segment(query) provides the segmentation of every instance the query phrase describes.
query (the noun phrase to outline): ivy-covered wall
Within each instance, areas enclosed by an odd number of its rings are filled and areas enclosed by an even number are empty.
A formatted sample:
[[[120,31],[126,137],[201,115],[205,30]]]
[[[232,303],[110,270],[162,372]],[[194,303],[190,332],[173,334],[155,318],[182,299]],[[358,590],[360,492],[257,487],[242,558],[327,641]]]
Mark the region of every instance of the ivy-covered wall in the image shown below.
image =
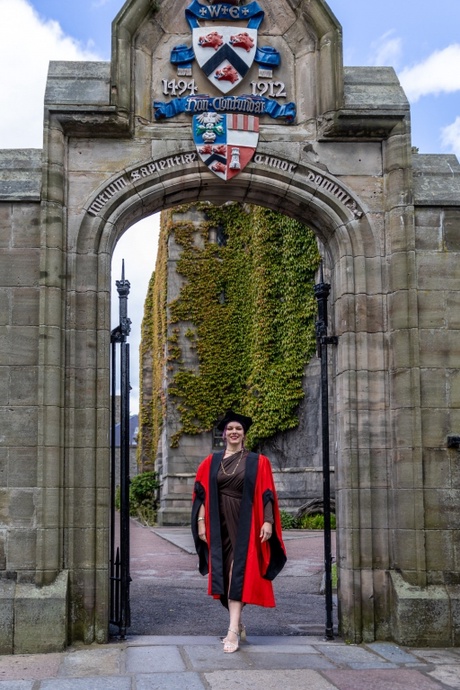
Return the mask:
[[[163,383],[165,368],[165,351],[167,332],[167,241],[169,229],[169,218],[167,212],[161,214],[159,239],[155,269],[149,282],[141,328],[141,340],[139,356],[140,368],[140,398],[139,421],[138,450],[138,464],[141,471],[150,470],[154,468],[162,422],[166,407],[166,397]]]
[[[261,207],[230,203],[220,207],[204,204],[182,207],[163,213],[156,268],[149,287],[142,329],[141,362],[141,410],[139,447],[144,468],[156,457],[162,427],[169,405],[180,424],[169,440],[171,447],[179,446],[181,438],[211,430],[220,414],[231,407],[253,417],[254,423],[248,436],[248,445],[260,447],[277,434],[295,428],[298,424],[299,405],[304,397],[305,368],[316,349],[314,325],[316,318],[316,301],[313,294],[314,275],[320,261],[315,235],[306,227],[292,219]],[[180,276],[180,284],[174,295],[168,294],[168,271],[174,271]],[[174,269],[171,264],[172,246],[179,247]],[[151,385],[145,386],[149,362],[153,373]]]

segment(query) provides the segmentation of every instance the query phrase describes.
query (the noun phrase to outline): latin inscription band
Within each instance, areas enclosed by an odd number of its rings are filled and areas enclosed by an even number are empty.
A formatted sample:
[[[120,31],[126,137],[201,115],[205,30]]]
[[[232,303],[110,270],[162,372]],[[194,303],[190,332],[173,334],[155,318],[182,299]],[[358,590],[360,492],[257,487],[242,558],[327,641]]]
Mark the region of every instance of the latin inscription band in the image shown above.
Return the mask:
[[[196,151],[151,161],[131,171],[122,175],[108,185],[93,201],[86,212],[93,216],[97,216],[111,199],[133,183],[172,168],[187,165],[199,159]],[[358,218],[362,217],[363,213],[358,207],[356,203],[343,188],[322,175],[310,171],[307,175],[307,180],[332,195]],[[263,165],[292,174],[296,171],[297,164],[272,156],[256,153],[253,158],[253,162],[257,165]]]
[[[196,152],[189,152],[191,153],[181,154],[149,162],[149,163],[134,170],[129,173],[125,173],[105,188],[103,192],[96,197],[87,211],[91,216],[97,216],[111,198],[128,186],[129,184],[171,168],[184,165],[195,162],[198,157]]]
[[[182,113],[189,113],[193,114],[212,111],[217,112],[242,112],[257,115],[267,115],[274,119],[285,119],[287,123],[292,123],[296,116],[296,107],[294,103],[279,104],[276,100],[261,96],[246,95],[242,96],[225,96],[211,97],[206,94],[198,94],[175,99],[169,102],[157,101],[153,103],[156,120],[168,119]]]

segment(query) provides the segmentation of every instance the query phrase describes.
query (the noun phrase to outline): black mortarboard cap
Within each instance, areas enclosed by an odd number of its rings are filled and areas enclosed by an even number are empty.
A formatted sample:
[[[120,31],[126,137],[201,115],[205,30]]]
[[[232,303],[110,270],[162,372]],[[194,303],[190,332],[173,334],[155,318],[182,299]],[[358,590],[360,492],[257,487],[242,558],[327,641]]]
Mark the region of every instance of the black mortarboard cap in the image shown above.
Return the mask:
[[[250,417],[239,414],[229,409],[225,414],[224,418],[218,422],[217,427],[218,430],[223,431],[228,423],[233,422],[239,422],[242,426],[246,434],[252,423],[252,419]]]

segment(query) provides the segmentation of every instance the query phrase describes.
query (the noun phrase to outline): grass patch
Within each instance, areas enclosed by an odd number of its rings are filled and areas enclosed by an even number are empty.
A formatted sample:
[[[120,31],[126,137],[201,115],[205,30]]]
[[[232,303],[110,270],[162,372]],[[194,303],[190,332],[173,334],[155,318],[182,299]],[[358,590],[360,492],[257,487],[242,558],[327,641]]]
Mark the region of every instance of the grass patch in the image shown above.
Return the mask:
[[[323,513],[307,514],[299,518],[284,510],[280,511],[282,529],[286,530],[293,529],[324,530],[324,517]],[[335,514],[331,513],[331,529],[336,529],[336,518]]]
[[[137,518],[143,524],[149,526],[153,526],[156,522],[158,504],[157,499],[157,492],[159,484],[156,472],[150,471],[135,476],[130,480],[129,493],[129,503],[130,515]],[[115,508],[120,509],[120,486],[116,487],[115,502]]]
[[[331,567],[331,572],[332,588],[337,591],[338,581],[337,568],[337,564],[333,563]]]

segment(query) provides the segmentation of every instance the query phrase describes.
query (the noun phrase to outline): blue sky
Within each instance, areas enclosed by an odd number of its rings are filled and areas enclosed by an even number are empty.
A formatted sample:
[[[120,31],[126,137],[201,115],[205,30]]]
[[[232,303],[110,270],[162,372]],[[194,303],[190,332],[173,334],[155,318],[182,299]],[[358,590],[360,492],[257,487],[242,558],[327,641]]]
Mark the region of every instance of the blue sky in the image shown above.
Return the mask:
[[[387,65],[395,68],[412,105],[412,143],[423,153],[455,153],[460,156],[460,0],[383,0],[374,4],[367,0],[330,0],[329,6],[343,27],[344,65]],[[125,0],[0,0],[0,148],[42,148],[43,99],[49,60],[110,60],[112,22]],[[131,352],[137,352],[143,303],[148,280],[154,267],[158,222],[147,219],[128,231],[117,246],[113,262],[115,278],[120,277],[121,257],[125,257],[127,278],[131,279],[130,314],[134,322],[131,340]],[[132,362],[133,408],[137,407],[137,363]]]

